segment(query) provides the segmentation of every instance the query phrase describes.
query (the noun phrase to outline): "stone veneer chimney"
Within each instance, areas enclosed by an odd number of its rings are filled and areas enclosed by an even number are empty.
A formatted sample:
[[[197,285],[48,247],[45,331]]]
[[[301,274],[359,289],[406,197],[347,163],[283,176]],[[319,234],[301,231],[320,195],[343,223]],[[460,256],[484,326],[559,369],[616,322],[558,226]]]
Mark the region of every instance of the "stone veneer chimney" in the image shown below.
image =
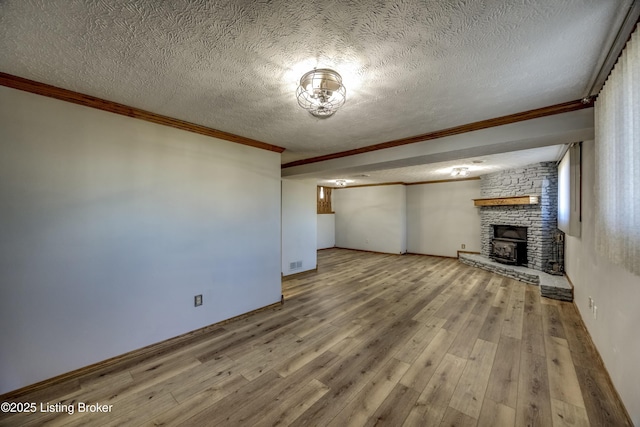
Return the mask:
[[[555,162],[544,162],[520,168],[508,170],[481,176],[481,197],[485,198],[533,195],[539,196],[539,205],[489,206],[480,206],[482,255],[488,257],[491,250],[490,242],[493,235],[492,225],[510,225],[527,227],[527,267],[543,271],[546,267],[552,253],[552,234],[557,228],[557,184],[558,174]]]

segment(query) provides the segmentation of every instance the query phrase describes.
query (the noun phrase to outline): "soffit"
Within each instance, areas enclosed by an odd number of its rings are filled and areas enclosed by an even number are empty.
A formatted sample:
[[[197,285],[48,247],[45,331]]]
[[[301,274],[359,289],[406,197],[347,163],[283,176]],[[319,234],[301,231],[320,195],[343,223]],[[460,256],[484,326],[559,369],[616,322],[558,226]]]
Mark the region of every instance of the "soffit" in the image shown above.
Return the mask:
[[[550,146],[482,156],[477,156],[466,158],[399,168],[388,169],[343,175],[337,174],[333,175],[328,174],[318,179],[318,185],[335,187],[335,179],[343,179],[347,181],[349,186],[399,182],[406,183],[431,182],[456,179],[450,175],[453,169],[463,167],[468,169],[469,173],[468,177],[479,177],[486,174],[508,169],[515,169],[542,162],[556,161],[565,152],[566,144]]]

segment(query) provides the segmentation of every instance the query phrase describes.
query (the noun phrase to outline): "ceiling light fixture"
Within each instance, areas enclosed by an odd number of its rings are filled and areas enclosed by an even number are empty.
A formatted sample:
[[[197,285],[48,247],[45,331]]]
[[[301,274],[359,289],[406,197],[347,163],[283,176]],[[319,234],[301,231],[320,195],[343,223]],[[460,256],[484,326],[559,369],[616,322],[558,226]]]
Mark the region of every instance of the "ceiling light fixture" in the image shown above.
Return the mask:
[[[342,82],[342,77],[337,72],[330,69],[315,69],[304,74],[300,80],[300,84],[297,89],[296,94],[299,105],[315,117],[326,118],[332,115],[345,103],[346,97],[346,90]]]
[[[347,185],[347,181],[342,179],[337,179],[336,181],[335,179],[335,184],[339,187],[346,187]]]
[[[469,175],[469,169],[466,167],[461,167],[457,168],[453,168],[452,173],[451,171],[451,176],[456,177],[464,177]]]

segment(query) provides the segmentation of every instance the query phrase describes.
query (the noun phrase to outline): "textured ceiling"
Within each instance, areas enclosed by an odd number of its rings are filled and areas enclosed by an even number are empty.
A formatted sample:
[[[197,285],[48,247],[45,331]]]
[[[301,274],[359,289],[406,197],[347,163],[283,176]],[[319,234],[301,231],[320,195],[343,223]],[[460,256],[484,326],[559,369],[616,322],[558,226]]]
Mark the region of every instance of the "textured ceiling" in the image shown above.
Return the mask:
[[[335,180],[340,179],[347,181],[348,186],[398,182],[409,183],[455,179],[451,175],[453,168],[467,167],[469,171],[468,177],[478,177],[482,175],[508,169],[513,169],[541,162],[554,161],[558,160],[565,150],[566,145],[556,145],[544,147],[476,157],[400,168],[366,172],[362,174],[352,174],[335,176],[330,174],[318,179],[318,185],[336,187]]]
[[[0,5],[0,71],[1,71],[284,147],[283,162],[337,152],[573,100],[587,95],[590,81],[608,47],[610,35],[631,0],[504,0],[298,1],[276,1],[38,0],[1,0]],[[343,75],[348,97],[344,108],[327,120],[316,119],[298,107],[294,94],[300,75],[314,67],[331,67]]]

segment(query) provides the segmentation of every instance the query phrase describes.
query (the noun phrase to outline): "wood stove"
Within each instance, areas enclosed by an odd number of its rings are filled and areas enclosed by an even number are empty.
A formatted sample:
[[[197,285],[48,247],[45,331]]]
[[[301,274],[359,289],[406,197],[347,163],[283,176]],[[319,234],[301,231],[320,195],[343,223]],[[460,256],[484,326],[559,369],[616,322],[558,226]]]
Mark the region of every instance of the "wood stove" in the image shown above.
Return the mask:
[[[522,265],[527,263],[527,227],[514,226],[508,225],[492,225],[494,233],[491,243],[491,252],[490,257],[498,262],[515,265]]]

